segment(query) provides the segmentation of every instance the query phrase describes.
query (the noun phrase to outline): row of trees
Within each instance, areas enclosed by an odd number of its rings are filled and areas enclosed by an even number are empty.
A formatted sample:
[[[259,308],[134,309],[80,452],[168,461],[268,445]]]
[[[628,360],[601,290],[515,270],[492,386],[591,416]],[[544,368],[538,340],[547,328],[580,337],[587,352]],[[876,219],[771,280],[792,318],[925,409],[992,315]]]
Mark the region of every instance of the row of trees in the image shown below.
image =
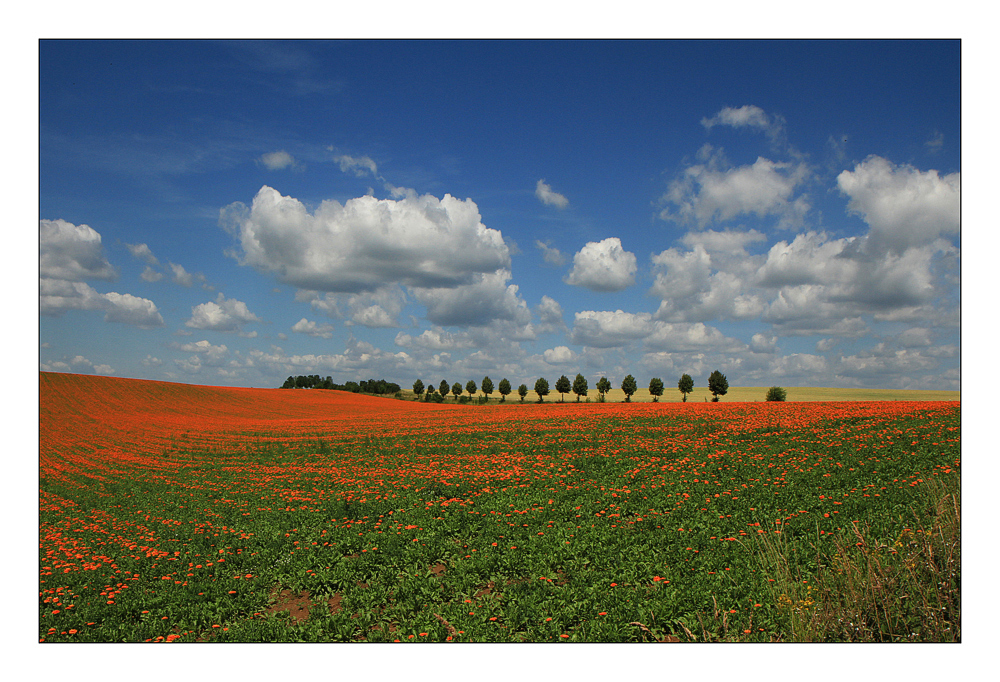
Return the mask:
[[[434,385],[426,385],[419,378],[413,385],[413,391],[418,397],[425,396],[425,401],[436,400],[441,401],[451,393],[457,402],[464,390],[470,397],[481,390],[473,379],[469,381],[463,386],[459,381],[452,384],[443,379],[435,390]],[[572,382],[565,374],[555,381],[554,387],[564,401],[565,393],[574,392],[578,403],[582,396],[587,396],[589,391],[588,380],[581,374],[577,374]],[[716,370],[709,377],[708,386],[715,402],[728,391],[728,382],[725,376]],[[630,402],[632,396],[638,391],[636,379],[630,374],[623,379],[621,387],[625,395],[625,402]],[[678,382],[678,388],[682,395],[682,401],[686,402],[688,394],[694,391],[694,380],[687,374],[683,374]],[[544,378],[540,378],[535,381],[534,390],[538,397],[538,402],[542,402],[550,392],[549,382]],[[650,381],[649,390],[655,403],[663,395],[664,387],[662,379],[653,377]],[[613,387],[606,377],[602,377],[596,384],[599,402],[605,402],[605,396]],[[504,377],[496,388],[501,396],[500,402],[504,402],[507,396],[513,392],[509,380]],[[487,376],[482,379],[481,388],[487,401],[495,389],[491,377]],[[527,384],[521,384],[516,390],[522,403],[529,392]]]
[[[365,393],[379,395],[395,394],[401,391],[401,387],[397,384],[381,379],[377,380],[373,379],[363,380],[359,382],[349,381],[344,384],[338,384],[333,382],[331,377],[322,378],[318,375],[301,375],[299,376],[289,376],[281,387],[283,389],[310,388],[347,391],[355,393]]]

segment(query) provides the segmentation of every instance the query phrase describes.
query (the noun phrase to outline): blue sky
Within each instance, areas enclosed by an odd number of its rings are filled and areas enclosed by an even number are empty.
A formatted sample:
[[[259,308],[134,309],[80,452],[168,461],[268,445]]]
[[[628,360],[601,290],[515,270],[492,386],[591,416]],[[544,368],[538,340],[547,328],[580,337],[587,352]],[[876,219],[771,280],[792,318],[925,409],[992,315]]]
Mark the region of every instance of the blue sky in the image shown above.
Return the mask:
[[[960,389],[961,47],[959,41],[121,41],[42,41],[39,46],[39,369],[223,385],[278,386],[289,375],[318,374],[338,381],[383,377],[402,384],[508,378],[515,384],[580,372],[592,380],[661,377],[669,388],[685,372],[701,387],[716,368],[733,384]]]

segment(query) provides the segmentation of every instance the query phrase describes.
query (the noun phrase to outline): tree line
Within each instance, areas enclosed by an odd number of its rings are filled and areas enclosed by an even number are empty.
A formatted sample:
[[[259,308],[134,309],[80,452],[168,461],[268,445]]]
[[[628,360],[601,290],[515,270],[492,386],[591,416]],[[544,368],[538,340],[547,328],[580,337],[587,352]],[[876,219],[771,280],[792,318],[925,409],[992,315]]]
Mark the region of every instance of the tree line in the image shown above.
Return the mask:
[[[419,379],[414,382],[413,391],[417,398],[429,402],[443,402],[450,393],[457,401],[468,402],[480,389],[484,395],[479,402],[488,402],[495,389],[500,395],[501,404],[513,391],[512,386],[507,378],[502,379],[496,387],[490,377],[486,376],[478,387],[474,380],[470,380],[463,386],[459,381],[451,384],[444,378],[436,388],[433,383],[426,385]],[[554,388],[561,396],[563,402],[567,393],[574,392],[577,402],[589,393],[589,383],[582,374],[577,374],[572,382],[565,374],[554,382]],[[727,394],[729,385],[725,375],[716,370],[709,376],[708,387],[713,396],[713,402],[718,402],[719,396]],[[638,389],[636,379],[630,373],[622,381],[621,388],[625,394],[625,402],[629,402]],[[688,393],[694,392],[694,381],[690,375],[683,373],[678,382],[678,389],[686,403]],[[537,402],[541,403],[550,392],[549,381],[540,377],[534,384],[534,391],[538,397]],[[649,389],[655,403],[664,393],[664,384],[661,378],[655,377],[650,380]],[[611,382],[603,376],[596,384],[599,402],[605,402],[606,395],[612,388]],[[520,384],[516,390],[522,404],[529,391],[527,384]],[[462,396],[465,391],[469,396]]]
[[[289,376],[281,387],[282,389],[309,388],[346,391],[356,393],[364,393],[378,395],[396,394],[402,390],[398,384],[381,379],[373,379],[363,380],[359,382],[349,381],[344,384],[338,384],[333,382],[330,376],[322,378],[318,375],[302,375],[298,376]]]

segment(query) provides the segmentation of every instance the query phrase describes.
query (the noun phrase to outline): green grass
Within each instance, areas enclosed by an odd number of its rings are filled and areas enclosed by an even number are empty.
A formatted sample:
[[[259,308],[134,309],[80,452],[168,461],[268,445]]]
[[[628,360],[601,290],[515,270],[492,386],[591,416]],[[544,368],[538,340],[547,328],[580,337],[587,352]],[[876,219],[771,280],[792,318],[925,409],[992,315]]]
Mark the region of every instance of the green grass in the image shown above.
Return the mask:
[[[163,454],[163,462],[189,465],[153,471],[118,462],[99,485],[90,479],[42,480],[40,637],[47,641],[288,641],[638,642],[643,641],[956,641],[960,639],[959,416],[956,404],[891,418],[834,411],[817,422],[764,426],[714,420],[708,412],[632,417],[620,408],[567,426],[561,419],[520,424],[509,432],[460,422],[430,433],[293,437],[228,451],[179,450]],[[309,618],[297,621],[278,594],[286,589],[309,605]]]

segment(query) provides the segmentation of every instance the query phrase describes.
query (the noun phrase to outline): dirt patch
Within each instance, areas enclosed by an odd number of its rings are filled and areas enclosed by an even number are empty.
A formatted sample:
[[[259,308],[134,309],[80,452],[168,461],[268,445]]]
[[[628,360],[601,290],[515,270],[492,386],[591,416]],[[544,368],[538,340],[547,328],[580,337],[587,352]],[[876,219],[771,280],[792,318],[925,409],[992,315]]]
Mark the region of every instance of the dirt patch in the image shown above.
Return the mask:
[[[434,577],[438,577],[442,575],[446,572],[447,568],[445,564],[441,563],[436,563],[429,566],[428,569]]]
[[[314,605],[310,599],[309,592],[306,590],[296,593],[289,589],[280,590],[276,587],[271,596],[276,601],[267,611],[268,615],[288,611],[290,620],[297,622],[302,622],[308,619],[310,608]]]
[[[476,593],[474,594],[474,598],[478,598],[495,594],[496,586],[494,582],[491,581],[485,585],[480,586]]]

